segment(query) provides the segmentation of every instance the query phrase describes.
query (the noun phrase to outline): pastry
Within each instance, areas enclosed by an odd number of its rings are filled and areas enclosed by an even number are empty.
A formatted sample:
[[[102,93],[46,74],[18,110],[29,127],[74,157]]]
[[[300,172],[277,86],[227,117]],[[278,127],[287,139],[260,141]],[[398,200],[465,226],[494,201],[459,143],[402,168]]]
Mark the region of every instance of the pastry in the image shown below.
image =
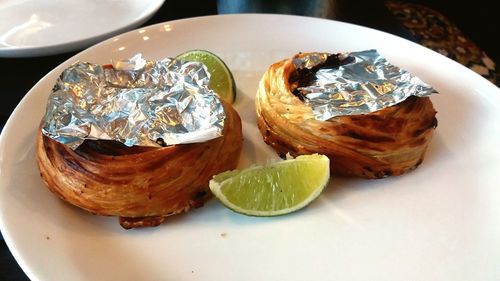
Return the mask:
[[[429,97],[410,97],[398,104],[367,114],[337,116],[324,121],[315,119],[311,108],[295,91],[310,72],[305,71],[297,72],[292,57],[278,62],[270,66],[261,79],[256,97],[256,107],[258,127],[266,143],[272,147],[279,155],[283,156],[289,153],[293,156],[316,153],[327,155],[330,159],[332,173],[367,178],[379,178],[406,173],[421,164],[437,123],[436,112]],[[294,57],[299,57],[307,54],[300,54]]]
[[[213,175],[236,168],[242,147],[242,131],[240,117],[231,104],[220,99],[208,86],[210,75],[206,67],[201,63],[168,58],[158,61],[148,61],[138,54],[131,58],[115,61],[111,64],[101,65],[88,62],[76,62],[62,72],[50,94],[37,138],[36,155],[41,176],[48,189],[67,202],[97,215],[118,216],[120,224],[126,229],[159,225],[169,216],[202,206],[211,195],[208,184]]]
[[[183,144],[164,147],[128,147],[116,141],[87,140],[75,150],[44,135],[39,130],[36,151],[37,160],[41,176],[48,188],[62,199],[94,214],[120,217],[120,224],[125,228],[129,228],[159,225],[169,216],[202,206],[210,196],[208,182],[214,174],[236,168],[242,146],[242,134],[240,117],[230,104],[223,102],[226,117],[222,136],[202,143]]]

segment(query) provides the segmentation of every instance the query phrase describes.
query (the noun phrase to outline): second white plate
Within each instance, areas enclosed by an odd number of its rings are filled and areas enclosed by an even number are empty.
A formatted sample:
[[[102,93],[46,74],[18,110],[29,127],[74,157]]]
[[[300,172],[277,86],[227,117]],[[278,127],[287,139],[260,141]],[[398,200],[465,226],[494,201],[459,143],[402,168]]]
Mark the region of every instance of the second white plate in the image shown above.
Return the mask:
[[[150,0],[146,1],[138,0],[7,0],[0,2],[0,57],[29,57],[55,54],[84,48],[111,36],[136,27],[148,20],[162,5],[165,0]]]

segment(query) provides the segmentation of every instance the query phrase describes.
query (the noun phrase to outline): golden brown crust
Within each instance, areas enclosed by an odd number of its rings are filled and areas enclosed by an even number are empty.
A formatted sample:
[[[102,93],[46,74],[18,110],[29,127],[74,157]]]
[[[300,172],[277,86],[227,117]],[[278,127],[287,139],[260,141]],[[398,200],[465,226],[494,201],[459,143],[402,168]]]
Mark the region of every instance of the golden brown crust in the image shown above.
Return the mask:
[[[163,222],[165,216],[181,213],[202,205],[210,196],[208,182],[214,174],[236,168],[242,146],[242,133],[240,117],[230,104],[223,103],[226,114],[224,125],[223,136],[203,143],[177,145],[159,148],[137,147],[126,147],[110,141],[86,141],[75,151],[39,133],[36,152],[39,169],[42,178],[50,190],[66,201],[95,214],[119,216],[122,226],[126,228],[157,225]]]
[[[295,70],[291,58],[271,65],[260,81],[256,99],[257,123],[266,143],[273,147],[282,156],[289,153],[295,156],[303,154],[319,153],[327,155],[330,159],[332,173],[369,178],[379,178],[392,175],[400,175],[413,169],[421,163],[437,122],[435,116],[436,112],[429,98],[411,97],[399,104],[369,114],[335,117],[327,121],[321,121],[314,119],[311,108],[291,93],[290,76]]]

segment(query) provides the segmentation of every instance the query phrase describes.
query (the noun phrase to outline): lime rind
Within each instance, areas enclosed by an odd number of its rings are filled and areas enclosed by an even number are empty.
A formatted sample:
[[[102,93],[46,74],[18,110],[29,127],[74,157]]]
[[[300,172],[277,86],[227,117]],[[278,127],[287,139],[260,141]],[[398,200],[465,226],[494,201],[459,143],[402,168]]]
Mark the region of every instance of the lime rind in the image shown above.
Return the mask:
[[[201,62],[206,66],[211,75],[209,86],[218,96],[227,102],[234,103],[236,96],[236,85],[233,74],[223,60],[215,54],[206,50],[195,49],[182,53],[175,58],[179,60]]]
[[[251,216],[277,216],[287,214],[304,208],[317,198],[328,184],[329,178],[329,159],[323,155],[314,154],[314,155],[299,156],[295,159],[286,160],[266,166],[256,166],[241,171],[235,170],[227,172],[214,176],[209,185],[212,192],[225,206],[234,211],[243,214]],[[262,175],[270,175],[273,171],[280,171],[282,166],[289,166],[284,169],[305,168],[309,164],[310,164],[323,170],[318,172],[319,175],[325,175],[320,177],[320,181],[314,183],[314,188],[294,191],[306,194],[294,194],[286,199],[280,194],[277,191],[287,188],[287,184],[291,184],[285,179],[281,179],[272,187],[272,191],[268,190],[264,192],[260,192],[261,186],[267,185],[255,179],[263,179]],[[291,202],[290,206],[286,206],[282,208],[274,209],[272,203],[283,206],[283,202],[270,201],[268,197],[273,197],[272,199],[280,201],[287,200],[293,201],[295,195],[301,200],[297,202]],[[252,200],[255,202],[237,202],[238,198],[234,196],[225,196],[229,191],[223,189],[229,186],[234,189],[232,195],[240,193],[243,200]],[[312,179],[306,175],[298,173],[299,177],[292,180],[297,181],[307,181]],[[260,210],[259,202],[260,199],[266,204],[271,204],[263,207],[265,208]],[[250,205],[257,206],[257,209],[248,207]],[[251,189],[238,189],[239,187],[248,188],[249,185]],[[237,182],[243,180],[250,181],[245,183]],[[268,180],[274,181],[272,174]],[[253,180],[256,185],[251,185]],[[261,197],[264,193],[264,198]]]

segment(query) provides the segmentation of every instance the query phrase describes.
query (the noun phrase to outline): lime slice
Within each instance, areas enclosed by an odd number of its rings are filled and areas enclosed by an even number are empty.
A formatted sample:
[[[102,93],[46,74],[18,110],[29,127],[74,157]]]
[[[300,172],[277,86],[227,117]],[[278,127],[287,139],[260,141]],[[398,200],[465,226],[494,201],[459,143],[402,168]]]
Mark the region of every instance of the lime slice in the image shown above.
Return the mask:
[[[192,50],[181,54],[176,57],[176,59],[187,61],[194,61],[203,63],[207,68],[211,75],[209,84],[209,88],[219,95],[219,97],[230,103],[234,102],[236,95],[236,87],[234,79],[232,74],[229,69],[223,61],[216,55],[208,51],[204,50]]]
[[[299,156],[294,159],[286,160],[265,166],[252,167],[241,171],[237,170],[229,171],[214,176],[209,185],[212,192],[225,206],[239,213],[255,216],[275,216],[290,213],[305,207],[319,195],[328,183],[330,174],[328,157],[317,154]]]

